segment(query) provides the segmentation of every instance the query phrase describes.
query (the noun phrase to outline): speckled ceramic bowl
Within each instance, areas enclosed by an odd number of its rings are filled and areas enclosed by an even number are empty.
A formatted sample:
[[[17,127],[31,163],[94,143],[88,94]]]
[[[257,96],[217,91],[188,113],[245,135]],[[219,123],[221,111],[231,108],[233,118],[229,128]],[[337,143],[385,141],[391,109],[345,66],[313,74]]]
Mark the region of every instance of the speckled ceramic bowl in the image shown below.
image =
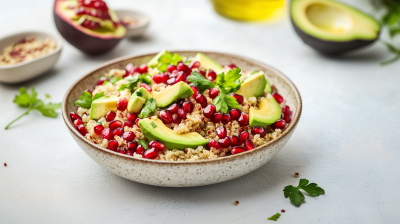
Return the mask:
[[[132,63],[138,65],[148,62],[157,53],[125,57],[113,60],[103,65],[84,76],[73,85],[67,92],[63,100],[62,111],[64,121],[73,138],[87,155],[99,164],[108,170],[122,177],[138,182],[151,185],[174,187],[192,187],[213,184],[233,179],[241,176],[253,171],[266,163],[281,150],[294,132],[302,111],[302,104],[300,95],[294,84],[280,72],[265,64],[254,60],[230,54],[213,52],[202,52],[221,64],[235,63],[243,69],[248,71],[257,70],[264,71],[267,78],[272,84],[276,86],[279,92],[285,99],[287,104],[292,109],[293,117],[289,127],[284,131],[282,135],[264,145],[243,153],[226,157],[222,157],[214,160],[187,162],[180,162],[160,161],[136,158],[111,151],[97,146],[86,139],[76,130],[69,118],[69,113],[77,109],[74,103],[85,89],[92,88],[98,79],[105,73],[114,68],[123,69],[127,63]],[[182,56],[192,56],[199,51],[174,51]]]

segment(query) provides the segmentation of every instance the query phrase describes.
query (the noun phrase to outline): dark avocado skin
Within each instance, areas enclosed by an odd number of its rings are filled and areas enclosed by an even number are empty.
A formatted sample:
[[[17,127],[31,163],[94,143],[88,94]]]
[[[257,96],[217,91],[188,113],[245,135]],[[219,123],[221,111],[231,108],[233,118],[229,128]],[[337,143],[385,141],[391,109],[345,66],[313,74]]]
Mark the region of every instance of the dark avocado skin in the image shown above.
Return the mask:
[[[78,49],[86,53],[91,54],[99,54],[104,53],[108,51],[114,47],[120,42],[122,38],[103,39],[88,35],[82,32],[77,29],[71,24],[65,21],[53,10],[54,20],[57,28],[59,32],[65,40]]]
[[[365,40],[355,40],[343,42],[325,41],[312,36],[308,34],[307,34],[300,29],[291,18],[291,22],[295,31],[300,37],[303,41],[305,43],[321,53],[328,55],[339,55],[345,53],[364,47],[373,43],[378,39],[379,35],[379,33],[378,33],[376,38],[372,40],[367,41]]]

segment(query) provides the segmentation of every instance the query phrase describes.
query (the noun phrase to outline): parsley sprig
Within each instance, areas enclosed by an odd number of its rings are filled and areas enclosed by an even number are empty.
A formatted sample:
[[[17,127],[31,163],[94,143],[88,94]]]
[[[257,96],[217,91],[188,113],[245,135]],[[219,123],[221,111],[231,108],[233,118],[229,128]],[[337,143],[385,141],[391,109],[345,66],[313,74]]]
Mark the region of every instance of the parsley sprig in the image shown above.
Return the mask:
[[[161,56],[158,60],[159,63],[158,64],[157,69],[162,72],[165,72],[167,69],[168,65],[174,64],[172,65],[177,65],[178,62],[182,60],[182,57],[175,53],[173,54],[169,53],[171,52],[166,51],[164,55]]]
[[[150,97],[149,97],[146,101],[139,115],[139,118],[145,118],[147,117],[156,110],[156,100],[154,98]]]
[[[41,112],[43,116],[50,117],[57,117],[57,112],[54,110],[61,108],[61,103],[52,104],[52,103],[45,104],[42,100],[38,99],[37,98],[37,93],[34,88],[35,87],[31,87],[31,94],[28,93],[25,87],[21,87],[19,90],[20,94],[15,96],[14,103],[21,107],[28,108],[27,111],[11,122],[5,127],[6,130],[15,122],[21,118],[26,115],[28,115],[31,110],[37,110]]]
[[[289,198],[292,203],[297,206],[301,205],[305,199],[304,195],[303,194],[300,190],[301,189],[308,193],[309,195],[314,197],[323,194],[325,194],[325,191],[320,187],[318,187],[316,183],[310,183],[309,185],[309,181],[306,179],[300,179],[299,184],[297,187],[292,186],[294,185],[289,185],[284,188],[284,194],[285,198]]]
[[[121,90],[127,89],[131,92],[134,92],[134,88],[137,87],[138,82],[146,83],[147,84],[151,84],[151,80],[148,76],[147,78],[147,74],[143,74],[141,75],[139,74],[133,77],[130,77],[126,78],[128,82],[128,84],[122,84],[118,90],[119,91],[123,91]]]
[[[281,214],[277,213],[276,214],[268,218],[268,220],[271,220],[276,221],[280,218]]]
[[[93,101],[100,98],[104,96],[104,92],[98,93],[97,93],[92,97],[90,93],[88,92],[83,92],[81,96],[79,96],[79,100],[75,101],[75,105],[86,109],[90,109]]]

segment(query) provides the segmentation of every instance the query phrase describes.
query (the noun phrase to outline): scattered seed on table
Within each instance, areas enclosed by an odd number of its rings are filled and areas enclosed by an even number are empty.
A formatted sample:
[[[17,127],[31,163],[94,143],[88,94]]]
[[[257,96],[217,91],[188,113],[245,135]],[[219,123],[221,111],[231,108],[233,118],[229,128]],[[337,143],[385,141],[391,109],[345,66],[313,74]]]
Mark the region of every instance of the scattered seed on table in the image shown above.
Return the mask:
[[[235,201],[234,204],[236,206],[238,206],[239,202],[240,201]]]
[[[299,173],[295,173],[294,176],[295,177],[299,177]]]
[[[286,211],[283,209],[280,211],[283,213]]]
[[[7,163],[4,163],[5,168],[7,165]]]

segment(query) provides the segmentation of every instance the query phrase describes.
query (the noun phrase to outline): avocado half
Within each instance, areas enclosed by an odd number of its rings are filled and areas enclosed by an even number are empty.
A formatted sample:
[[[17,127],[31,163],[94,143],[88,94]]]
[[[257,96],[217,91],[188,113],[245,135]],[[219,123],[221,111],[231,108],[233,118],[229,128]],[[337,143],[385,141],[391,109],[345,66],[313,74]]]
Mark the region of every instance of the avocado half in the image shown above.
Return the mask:
[[[368,15],[350,6],[331,0],[293,0],[290,7],[291,21],[296,32],[304,42],[318,51],[330,55],[340,54],[360,48],[371,44],[379,38],[380,26],[378,22]]]
[[[75,13],[74,9],[70,9],[69,6],[73,1],[67,0],[55,0],[55,3],[53,12],[55,24],[59,32],[63,37],[66,40],[72,45],[78,49],[86,53],[91,54],[97,54],[106,52],[114,47],[125,37],[126,33],[126,28],[120,24],[114,31],[104,29],[100,29],[92,30],[79,25],[78,21],[73,20]]]

